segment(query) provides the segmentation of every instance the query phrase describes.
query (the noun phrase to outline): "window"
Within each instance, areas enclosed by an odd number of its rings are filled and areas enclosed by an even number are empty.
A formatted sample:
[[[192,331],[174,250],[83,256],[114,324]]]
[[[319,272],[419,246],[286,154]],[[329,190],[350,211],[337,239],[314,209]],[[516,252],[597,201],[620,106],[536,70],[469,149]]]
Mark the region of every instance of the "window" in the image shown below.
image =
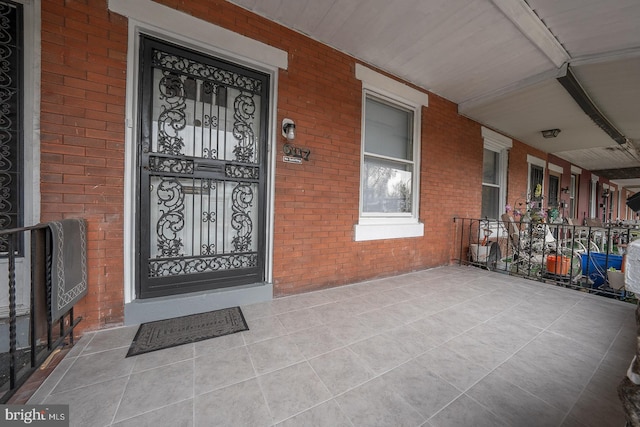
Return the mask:
[[[365,118],[362,184],[362,216],[393,216],[406,217],[413,216],[414,175],[413,136],[414,112],[403,107],[380,99],[368,94],[365,100]]]
[[[557,208],[559,205],[559,195],[560,177],[550,174],[549,177],[548,200],[547,207],[552,208]]]
[[[536,165],[531,165],[530,169],[529,184],[529,190],[530,200],[540,203],[542,202],[542,192],[544,173],[544,168]]]
[[[359,220],[355,227],[355,241],[424,236],[424,226],[419,220],[420,133],[421,109],[428,104],[427,95],[358,64],[356,64],[356,77],[363,82],[361,164],[359,214]]]
[[[613,221],[613,216],[614,200],[616,196],[616,192],[612,187],[608,187],[606,191],[608,191],[605,196],[603,201],[605,214],[602,221],[609,222]]]
[[[529,155],[527,155],[527,160],[529,167],[528,187],[527,200],[530,202],[535,202],[534,206],[538,208],[543,208],[544,188],[544,180],[546,161],[542,159]]]
[[[508,153],[508,149],[512,147],[512,140],[501,135],[487,128],[482,127],[482,135],[484,140],[483,163],[482,200],[481,216],[484,218],[498,219],[503,211],[506,204],[506,198]]]
[[[483,163],[483,179],[482,202],[482,217],[497,219],[502,211],[500,208],[500,195],[499,172],[500,161],[499,158],[499,153],[484,148]]]
[[[578,175],[572,173],[571,178],[569,192],[569,214],[570,218],[577,218],[577,202],[576,198],[579,179]]]

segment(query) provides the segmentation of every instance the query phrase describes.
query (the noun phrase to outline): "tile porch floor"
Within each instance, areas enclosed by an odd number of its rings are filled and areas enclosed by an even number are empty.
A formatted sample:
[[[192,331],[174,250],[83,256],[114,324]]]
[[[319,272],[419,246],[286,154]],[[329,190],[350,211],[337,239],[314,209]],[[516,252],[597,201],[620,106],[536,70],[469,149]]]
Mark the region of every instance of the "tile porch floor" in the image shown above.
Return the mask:
[[[242,306],[250,331],[137,356],[124,358],[138,327],[125,327],[84,334],[28,403],[69,403],[72,427],[173,426],[426,426],[567,426],[624,426],[624,416],[615,391],[634,354],[635,332],[634,305],[472,267],[450,266]]]

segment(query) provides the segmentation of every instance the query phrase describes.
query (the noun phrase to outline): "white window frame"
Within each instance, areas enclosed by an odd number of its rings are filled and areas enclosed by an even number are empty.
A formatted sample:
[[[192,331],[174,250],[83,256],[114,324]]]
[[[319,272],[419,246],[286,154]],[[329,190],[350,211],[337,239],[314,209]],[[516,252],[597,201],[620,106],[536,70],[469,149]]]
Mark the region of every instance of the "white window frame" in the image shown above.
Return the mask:
[[[508,157],[508,150],[512,148],[513,144],[512,139],[504,136],[490,129],[483,126],[481,129],[481,134],[484,141],[483,147],[485,149],[499,153],[498,178],[498,185],[500,189],[499,194],[499,213],[506,206],[507,194]],[[483,182],[482,186],[488,185]],[[491,186],[495,186],[493,183]]]
[[[408,104],[398,99],[382,94],[376,90],[365,88],[363,92],[363,103],[361,151],[361,166],[359,208],[359,222],[356,228],[357,235],[356,240],[372,240],[390,238],[423,236],[423,227],[419,230],[415,230],[413,226],[419,225],[418,215],[419,211],[420,141],[420,106]],[[413,151],[412,156],[413,160],[407,163],[412,165],[412,201],[411,212],[405,213],[366,213],[363,208],[364,192],[364,183],[365,158],[367,154],[365,150],[365,127],[364,123],[366,114],[365,107],[367,98],[382,102],[398,109],[411,112],[413,116],[412,147]],[[381,226],[386,229],[382,234]]]
[[[356,78],[362,81],[362,109],[363,113],[361,119],[361,175],[359,211],[359,220],[354,229],[354,241],[363,241],[424,236],[424,224],[419,221],[420,181],[421,125],[421,112],[423,106],[428,106],[428,95],[374,71],[360,64],[356,64]],[[363,195],[362,175],[364,171],[365,123],[365,114],[364,110],[367,96],[380,99],[385,102],[403,109],[413,111],[413,159],[412,210],[411,214],[402,215],[394,214],[385,215],[375,214],[364,214],[362,206]]]
[[[366,137],[364,123],[362,130],[360,193],[360,217],[364,222],[371,220],[375,223],[381,219],[386,222],[389,218],[398,219],[404,219],[416,217],[418,208],[416,202],[420,199],[414,191],[419,182],[416,178],[417,173],[416,164],[419,163],[416,157],[419,153],[419,148],[416,147],[416,136],[419,136],[419,130],[416,129],[415,120],[415,116],[419,113],[419,109],[414,106],[400,104],[397,100],[386,97],[366,88],[363,92],[363,117],[366,117],[366,106],[367,100],[372,100],[388,106],[399,111],[408,112],[412,113],[412,130],[411,134],[412,142],[412,156],[411,160],[393,158],[366,151],[365,144]],[[411,212],[400,212],[378,213],[364,212],[364,187],[363,183],[366,177],[364,175],[365,157],[396,162],[412,166],[412,177],[411,190],[412,188]]]

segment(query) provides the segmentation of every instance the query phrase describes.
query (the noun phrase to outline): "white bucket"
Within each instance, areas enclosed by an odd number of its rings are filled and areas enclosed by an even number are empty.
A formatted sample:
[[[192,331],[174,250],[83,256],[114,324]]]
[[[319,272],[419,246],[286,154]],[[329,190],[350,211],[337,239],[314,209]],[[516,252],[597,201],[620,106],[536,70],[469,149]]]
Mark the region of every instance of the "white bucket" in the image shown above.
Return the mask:
[[[484,246],[477,244],[471,244],[470,249],[472,261],[486,263],[489,255],[490,250],[490,246]]]
[[[613,271],[608,269],[607,274],[609,283],[609,287],[615,290],[620,290],[624,288],[625,284],[625,274],[618,270]]]

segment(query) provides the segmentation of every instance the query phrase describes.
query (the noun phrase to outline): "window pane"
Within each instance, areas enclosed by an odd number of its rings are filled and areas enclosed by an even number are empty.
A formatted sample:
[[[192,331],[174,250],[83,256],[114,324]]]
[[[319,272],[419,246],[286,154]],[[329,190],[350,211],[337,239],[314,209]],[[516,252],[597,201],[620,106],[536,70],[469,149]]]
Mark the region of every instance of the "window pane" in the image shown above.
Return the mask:
[[[483,185],[482,194],[482,218],[498,219],[499,215],[499,197],[500,191],[499,187],[495,187]]]
[[[412,209],[412,166],[401,163],[371,158],[365,158],[364,168],[363,201],[363,213],[410,213]]]
[[[499,153],[484,148],[483,167],[483,183],[490,184],[498,184],[498,178],[499,174],[498,170],[499,162]]]
[[[577,188],[577,176],[572,174],[571,177],[570,190],[569,209],[570,215],[573,219],[577,217],[576,208],[576,197],[575,199]]]
[[[368,98],[366,100],[365,123],[365,152],[406,160],[412,160],[412,137],[413,121],[412,112],[393,107],[387,104]]]
[[[535,165],[531,165],[530,186],[530,200],[535,201],[542,201],[542,194],[536,194],[536,189],[539,184],[541,189],[543,181],[544,175],[544,169],[541,167]]]
[[[559,177],[553,175],[549,175],[549,179],[548,202],[548,207],[558,207],[559,185]]]

